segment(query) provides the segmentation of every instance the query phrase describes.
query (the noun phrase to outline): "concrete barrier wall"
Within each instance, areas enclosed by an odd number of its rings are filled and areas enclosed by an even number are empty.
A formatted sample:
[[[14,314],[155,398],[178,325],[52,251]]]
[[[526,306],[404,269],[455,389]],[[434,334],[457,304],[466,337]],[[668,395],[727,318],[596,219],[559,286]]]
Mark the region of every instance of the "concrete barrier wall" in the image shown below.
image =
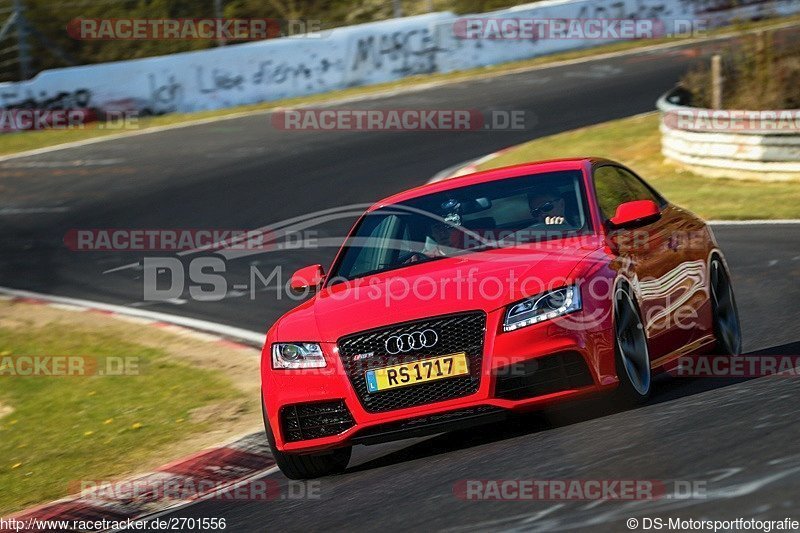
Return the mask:
[[[335,29],[315,38],[283,38],[173,55],[46,71],[26,82],[0,84],[0,107],[8,109],[30,108],[53,109],[84,107],[115,109],[135,109],[151,113],[184,112],[212,109],[326,92],[332,90],[397,80],[411,75],[462,70],[581,48],[608,44],[608,40],[569,39],[513,40],[461,39],[454,34],[453,24],[460,18],[448,11]],[[800,12],[798,0],[739,0],[733,8],[733,0],[548,0],[479,16],[549,19],[598,18],[641,19],[704,19],[711,25],[720,25],[739,19]]]
[[[662,154],[668,159],[683,165],[704,176],[767,180],[771,181],[800,180],[800,131],[796,127],[781,129],[781,124],[795,127],[800,119],[800,110],[786,110],[781,112],[721,111],[688,107],[669,103],[670,92],[658,100],[657,106],[661,113]],[[718,125],[720,129],[715,131],[714,124]],[[748,116],[758,117],[748,121]],[[777,119],[771,119],[773,113]]]

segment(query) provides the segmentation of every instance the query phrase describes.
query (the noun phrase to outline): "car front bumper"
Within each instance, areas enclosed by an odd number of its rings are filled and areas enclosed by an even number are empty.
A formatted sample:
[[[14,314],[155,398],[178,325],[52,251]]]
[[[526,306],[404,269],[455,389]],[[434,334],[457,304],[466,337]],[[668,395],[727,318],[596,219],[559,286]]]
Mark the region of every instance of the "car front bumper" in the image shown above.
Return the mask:
[[[465,396],[427,404],[381,412],[370,412],[365,409],[346,372],[339,355],[336,343],[321,343],[328,367],[312,371],[291,371],[262,368],[263,399],[269,423],[279,451],[300,453],[321,451],[358,443],[369,444],[441,432],[501,419],[509,411],[535,410],[613,388],[618,384],[614,363],[613,334],[609,327],[575,329],[563,317],[510,332],[501,332],[502,310],[487,314],[480,384],[476,392]],[[335,421],[342,430],[332,435],[316,438],[287,438],[285,423],[287,410],[299,406],[312,406],[341,401],[350,418],[337,407],[314,421],[331,420],[333,416],[340,416]],[[539,379],[545,372],[548,378],[543,382]]]

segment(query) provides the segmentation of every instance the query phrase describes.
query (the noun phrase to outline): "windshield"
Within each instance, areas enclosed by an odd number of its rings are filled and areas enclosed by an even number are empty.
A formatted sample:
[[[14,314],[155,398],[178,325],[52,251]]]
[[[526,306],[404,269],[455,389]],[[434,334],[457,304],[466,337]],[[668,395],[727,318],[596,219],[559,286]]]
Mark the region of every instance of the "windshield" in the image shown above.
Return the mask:
[[[344,249],[329,279],[347,280],[430,261],[486,249],[583,233],[590,230],[588,212],[581,171],[575,170],[511,178],[446,190],[383,207],[365,215],[344,245]]]

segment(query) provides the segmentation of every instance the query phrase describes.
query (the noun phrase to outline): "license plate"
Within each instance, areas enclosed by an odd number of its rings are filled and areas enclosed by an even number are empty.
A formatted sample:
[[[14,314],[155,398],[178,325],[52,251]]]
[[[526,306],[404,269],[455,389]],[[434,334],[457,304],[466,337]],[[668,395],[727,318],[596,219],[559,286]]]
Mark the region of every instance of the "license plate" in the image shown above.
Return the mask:
[[[453,354],[406,363],[367,371],[366,376],[367,388],[370,393],[437,380],[469,374],[466,354],[462,352]]]

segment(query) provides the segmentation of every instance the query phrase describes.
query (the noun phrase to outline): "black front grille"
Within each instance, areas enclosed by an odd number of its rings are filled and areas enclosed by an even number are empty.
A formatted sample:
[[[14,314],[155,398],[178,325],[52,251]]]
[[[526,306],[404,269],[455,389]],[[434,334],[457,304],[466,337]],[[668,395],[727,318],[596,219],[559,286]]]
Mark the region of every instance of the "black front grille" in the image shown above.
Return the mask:
[[[350,412],[343,401],[339,401],[296,404],[281,407],[280,417],[285,442],[291,442],[319,438],[338,434],[352,427],[355,423]]]
[[[593,379],[584,358],[578,352],[565,352],[537,358],[500,368],[494,371],[496,382],[495,397],[513,400],[519,400],[588,386],[593,384]]]
[[[482,311],[435,317],[395,325],[350,335],[338,340],[339,353],[345,370],[364,408],[369,412],[380,412],[404,408],[462,397],[477,392],[480,384],[486,317]],[[469,375],[450,378],[373,393],[368,393],[365,375],[367,370],[465,351],[468,361]],[[437,333],[438,340],[433,346],[417,351],[394,355],[388,354],[385,345],[388,337],[431,329]]]

